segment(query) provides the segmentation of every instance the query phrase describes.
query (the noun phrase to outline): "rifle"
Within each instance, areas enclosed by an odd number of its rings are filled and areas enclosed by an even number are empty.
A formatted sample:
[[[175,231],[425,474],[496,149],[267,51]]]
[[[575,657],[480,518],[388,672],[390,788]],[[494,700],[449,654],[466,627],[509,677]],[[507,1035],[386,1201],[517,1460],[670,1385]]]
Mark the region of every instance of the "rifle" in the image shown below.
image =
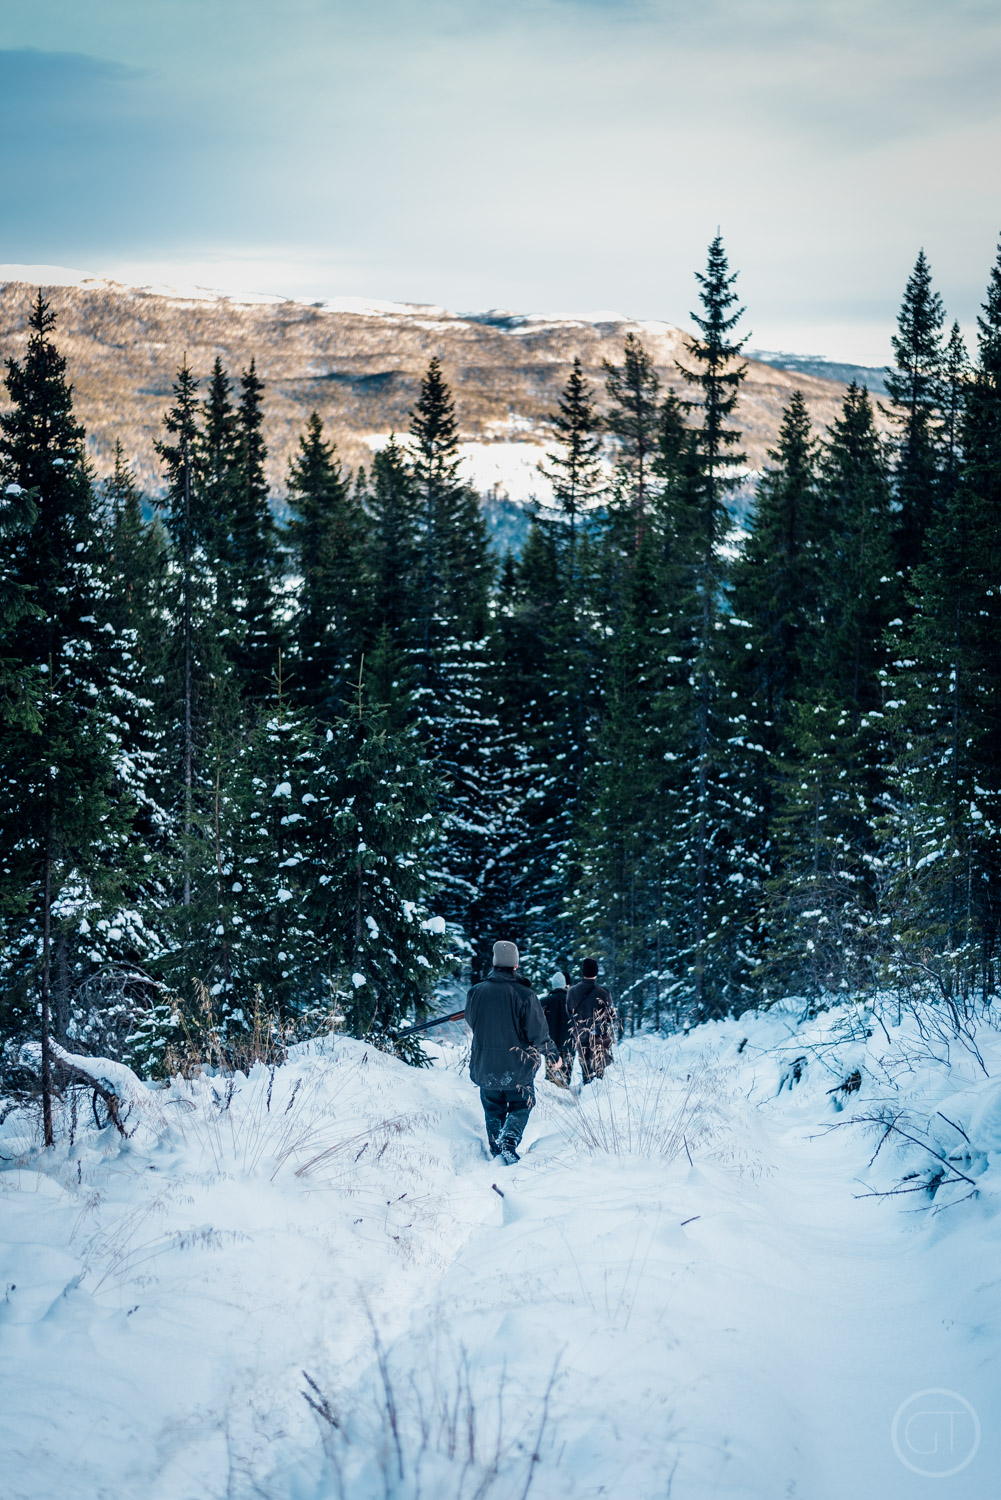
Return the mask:
[[[449,1022],[464,1019],[465,1011],[461,1010],[454,1013],[429,1020],[410,1027],[396,1033],[397,1040]]]

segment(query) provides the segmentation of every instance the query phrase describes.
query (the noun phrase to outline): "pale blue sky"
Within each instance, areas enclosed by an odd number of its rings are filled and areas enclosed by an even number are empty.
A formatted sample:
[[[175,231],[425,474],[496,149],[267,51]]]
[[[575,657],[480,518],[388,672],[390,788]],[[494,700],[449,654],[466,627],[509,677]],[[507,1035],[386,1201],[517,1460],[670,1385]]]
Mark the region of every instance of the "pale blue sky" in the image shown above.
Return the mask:
[[[903,283],[922,244],[951,314],[972,323],[1001,227],[1001,7],[996,0],[474,0],[75,0],[9,0],[0,19],[0,101],[4,122],[1,261],[56,264],[143,281],[172,280],[314,297],[352,295],[441,303],[452,308],[586,313],[601,308],[684,324],[693,299],[692,276],[718,223],[740,277],[755,345],[882,362]]]

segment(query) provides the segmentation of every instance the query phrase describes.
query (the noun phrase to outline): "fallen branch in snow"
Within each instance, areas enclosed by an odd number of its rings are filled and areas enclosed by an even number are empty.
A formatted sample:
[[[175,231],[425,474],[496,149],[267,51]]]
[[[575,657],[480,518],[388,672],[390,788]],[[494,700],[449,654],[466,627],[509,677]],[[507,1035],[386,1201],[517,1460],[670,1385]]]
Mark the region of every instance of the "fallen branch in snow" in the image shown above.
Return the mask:
[[[97,1114],[96,1102],[99,1097],[107,1109],[108,1122],[112,1123],[124,1138],[132,1133],[125,1128],[129,1116],[140,1107],[146,1091],[140,1079],[126,1065],[103,1058],[95,1058],[69,1053],[50,1037],[49,1046],[54,1069],[62,1084],[82,1084],[93,1091],[95,1122],[101,1127]],[[22,1066],[41,1074],[41,1043],[31,1043],[21,1048],[19,1060]]]
[[[870,1168],[890,1134],[895,1134],[924,1150],[942,1165],[943,1170],[931,1182],[912,1188],[898,1187],[884,1191],[875,1190],[858,1196],[891,1196],[919,1191],[934,1191],[952,1181],[963,1181],[970,1185],[976,1194],[979,1190],[976,1181],[958,1168],[953,1160],[944,1156],[930,1145],[899,1125],[900,1113],[888,1121],[884,1114],[855,1115],[844,1124],[869,1124],[883,1126],[884,1130],[870,1163]],[[946,1172],[954,1174],[947,1178]],[[836,1124],[832,1129],[841,1128]]]

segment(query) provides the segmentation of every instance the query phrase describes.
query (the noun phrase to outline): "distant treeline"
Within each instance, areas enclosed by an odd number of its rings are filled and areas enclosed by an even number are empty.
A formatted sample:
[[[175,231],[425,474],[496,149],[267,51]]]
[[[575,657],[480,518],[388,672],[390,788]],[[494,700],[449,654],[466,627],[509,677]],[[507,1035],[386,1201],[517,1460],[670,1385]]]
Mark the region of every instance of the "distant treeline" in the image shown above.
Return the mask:
[[[575,362],[553,421],[552,506],[537,513],[520,557],[493,558],[477,497],[460,479],[454,399],[432,359],[406,433],[349,476],[318,416],[311,417],[288,473],[288,525],[276,527],[264,472],[262,385],[253,364],[234,380],[218,362],[203,383],[181,367],[159,445],[166,487],[153,519],[120,448],[111,478],[94,480],[47,306],[39,294],[24,360],[7,362],[8,409],[0,416],[0,737],[0,1019],[9,1081],[16,1081],[18,1046],[51,1026],[54,1036],[161,1071],[214,1048],[233,1060],[266,1015],[303,1028],[337,1019],[355,1034],[387,1042],[403,1016],[422,1016],[439,975],[482,967],[495,936],[515,938],[533,975],[596,951],[630,1025],[675,1026],[797,993],[815,1004],[884,987],[931,990],[956,1012],[997,992],[1001,946],[1001,252],[991,273],[973,365],[920,256],[905,290],[887,383],[891,438],[881,437],[867,389],[851,384],[832,428],[815,435],[801,396],[792,396],[743,534],[735,534],[726,500],[745,475],[738,422],[743,343],[733,275],[718,237],[698,279],[699,312],[673,387],[665,390],[639,337],[630,334],[599,398]]]

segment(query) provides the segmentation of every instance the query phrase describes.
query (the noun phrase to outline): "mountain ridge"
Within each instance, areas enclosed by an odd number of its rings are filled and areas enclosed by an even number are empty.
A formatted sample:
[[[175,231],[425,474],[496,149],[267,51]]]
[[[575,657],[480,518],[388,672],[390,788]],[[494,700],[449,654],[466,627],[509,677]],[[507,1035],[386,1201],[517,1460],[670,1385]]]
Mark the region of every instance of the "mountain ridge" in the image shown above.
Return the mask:
[[[287,463],[311,410],[318,410],[347,467],[369,464],[372,450],[390,431],[403,432],[430,356],[438,355],[455,395],[461,438],[470,450],[468,476],[484,493],[507,497],[504,479],[489,480],[491,448],[519,444],[526,458],[520,469],[529,474],[533,449],[542,453],[552,437],[550,420],[574,356],[579,356],[601,404],[604,360],[620,360],[624,336],[633,331],[647,346],[665,386],[684,384],[675,363],[684,356],[685,333],[673,324],[603,313],[566,317],[494,309],[457,314],[439,306],[346,298],[311,303],[264,293],[237,297],[205,288],[141,287],[52,267],[0,267],[23,275],[0,281],[0,356],[19,358],[26,342],[28,315],[38,288],[56,313],[55,340],[68,360],[78,416],[87,429],[90,456],[99,475],[110,471],[116,438],[151,495],[162,487],[154,448],[177,368],[184,357],[203,382],[217,354],[234,378],[254,358],[265,385],[265,439],[269,448],[268,477],[277,496],[283,493]],[[749,359],[739,415],[750,470],[762,468],[792,390],[801,389],[817,426],[827,426],[838,410],[844,386],[839,382]],[[24,279],[31,270],[49,273],[48,281]]]

